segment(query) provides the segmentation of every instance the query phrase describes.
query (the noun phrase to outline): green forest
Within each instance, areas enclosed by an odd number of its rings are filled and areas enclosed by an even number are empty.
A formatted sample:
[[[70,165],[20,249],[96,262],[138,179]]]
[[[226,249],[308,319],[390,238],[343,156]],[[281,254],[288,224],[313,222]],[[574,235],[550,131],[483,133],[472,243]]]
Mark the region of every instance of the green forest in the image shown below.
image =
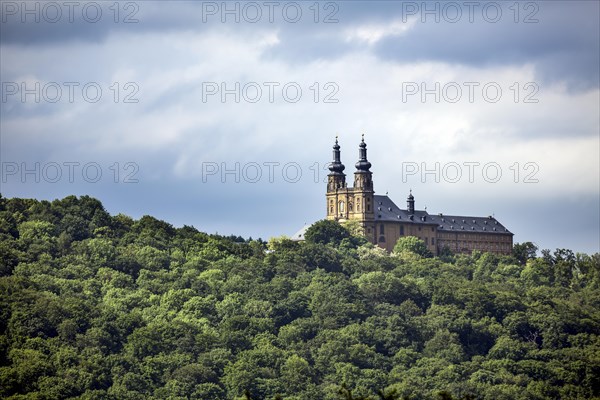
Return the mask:
[[[265,241],[207,234],[191,226],[177,227],[147,215],[137,220],[122,214],[110,215],[96,198],[71,196],[52,201],[0,197],[0,397],[11,399],[249,399],[330,400],[455,399],[600,399],[600,254],[588,255],[562,249],[537,251],[532,243],[515,244],[511,257],[482,253],[433,257],[416,237],[400,238],[392,255],[370,244],[353,227],[322,220],[306,232],[306,242],[295,242],[282,236]]]

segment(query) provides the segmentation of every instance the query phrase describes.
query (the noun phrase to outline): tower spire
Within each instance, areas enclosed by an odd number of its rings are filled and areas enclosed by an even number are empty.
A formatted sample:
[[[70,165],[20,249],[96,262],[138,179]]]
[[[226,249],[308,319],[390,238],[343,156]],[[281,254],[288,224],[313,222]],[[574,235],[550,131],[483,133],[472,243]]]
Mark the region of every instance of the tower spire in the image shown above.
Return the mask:
[[[341,156],[340,147],[338,143],[338,136],[336,135],[335,143],[333,147],[333,160],[329,167],[330,172],[331,170],[330,176],[335,175],[344,175],[343,173],[345,166],[341,162]]]
[[[369,170],[371,166],[371,164],[367,159],[367,153],[366,144],[364,141],[364,134],[362,134],[362,139],[360,144],[359,145],[359,160],[355,165],[358,173],[359,172],[370,172]]]
[[[407,199],[407,210],[409,214],[414,214],[414,206],[415,202],[414,197],[412,194],[412,189],[410,189],[409,195]]]
[[[337,220],[340,218],[347,218],[348,210],[347,204],[349,204],[347,193],[346,176],[343,172],[345,168],[341,161],[340,148],[338,141],[338,137],[337,134],[333,148],[333,160],[329,166],[330,173],[328,174],[327,181],[327,191],[326,195],[327,203],[327,218]]]

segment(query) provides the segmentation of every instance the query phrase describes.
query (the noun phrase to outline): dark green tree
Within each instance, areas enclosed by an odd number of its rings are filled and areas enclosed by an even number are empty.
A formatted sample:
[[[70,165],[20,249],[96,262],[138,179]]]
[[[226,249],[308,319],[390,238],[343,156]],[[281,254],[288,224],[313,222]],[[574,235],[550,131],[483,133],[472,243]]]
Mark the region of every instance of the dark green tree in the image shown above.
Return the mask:
[[[305,240],[310,243],[339,245],[342,240],[349,238],[351,236],[349,231],[341,225],[335,221],[329,220],[322,220],[315,223],[308,228],[305,234]]]
[[[394,247],[393,251],[396,253],[403,253],[401,252],[406,251],[428,258],[433,257],[432,253],[427,247],[424,241],[414,236],[407,236],[399,238]]]
[[[513,247],[512,253],[513,255],[521,265],[525,265],[528,259],[535,259],[538,248],[536,245],[531,242],[524,242],[522,243],[515,243]]]

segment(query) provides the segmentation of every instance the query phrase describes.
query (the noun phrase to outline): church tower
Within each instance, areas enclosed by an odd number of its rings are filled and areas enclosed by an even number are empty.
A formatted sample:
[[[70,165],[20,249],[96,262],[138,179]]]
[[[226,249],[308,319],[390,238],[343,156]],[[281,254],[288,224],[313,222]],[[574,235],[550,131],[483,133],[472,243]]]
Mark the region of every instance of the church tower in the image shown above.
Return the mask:
[[[360,220],[364,228],[365,227],[365,223],[374,221],[374,194],[372,177],[372,173],[370,170],[371,164],[367,159],[367,150],[363,134],[361,142],[359,145],[359,161],[355,164],[356,170],[354,174],[354,195],[355,205],[354,218]]]
[[[340,152],[340,148],[337,138],[333,147],[333,162],[330,164],[329,169],[326,198],[327,202],[327,219],[339,221],[352,220],[357,221],[364,230],[366,237],[374,240],[375,235],[374,200],[374,194],[372,176],[370,169],[371,165],[367,158],[367,151],[363,136],[359,148],[359,161],[355,164],[356,168],[354,175],[354,187],[348,187],[346,181],[346,176],[343,172],[345,168],[341,161]]]
[[[328,180],[326,197],[327,203],[327,219],[339,220],[340,219],[347,219],[348,215],[348,190],[346,182],[346,176],[343,172],[345,168],[341,161],[340,151],[337,136],[333,148],[333,160],[329,167],[330,172],[328,175]]]

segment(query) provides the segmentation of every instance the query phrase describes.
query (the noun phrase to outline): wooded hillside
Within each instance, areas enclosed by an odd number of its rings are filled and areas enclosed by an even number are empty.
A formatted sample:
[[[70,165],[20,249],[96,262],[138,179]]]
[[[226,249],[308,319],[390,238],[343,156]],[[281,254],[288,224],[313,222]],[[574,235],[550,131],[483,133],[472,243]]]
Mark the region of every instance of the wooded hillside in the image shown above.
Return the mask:
[[[485,253],[434,258],[420,252],[419,242],[405,240],[391,256],[344,229],[323,221],[310,229],[303,244],[280,238],[265,242],[206,234],[186,225],[180,229],[147,215],[138,220],[122,215],[110,216],[96,198],[71,196],[54,202],[0,198],[0,397],[14,399],[217,399],[427,399],[589,399],[600,395],[600,255],[573,254],[570,250],[543,251],[537,259],[527,246],[519,245],[514,257],[500,257]]]

